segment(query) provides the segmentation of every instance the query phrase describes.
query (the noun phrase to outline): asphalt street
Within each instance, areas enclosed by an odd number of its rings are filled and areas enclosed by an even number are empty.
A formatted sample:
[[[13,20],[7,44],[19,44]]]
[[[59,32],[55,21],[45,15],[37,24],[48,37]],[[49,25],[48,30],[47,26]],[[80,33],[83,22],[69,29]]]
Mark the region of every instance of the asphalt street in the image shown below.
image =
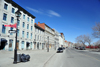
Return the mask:
[[[67,48],[66,51],[65,49],[63,53],[56,53],[47,63],[47,65],[46,63],[44,67],[100,67],[100,54],[96,54],[85,50],[78,50],[71,48]]]

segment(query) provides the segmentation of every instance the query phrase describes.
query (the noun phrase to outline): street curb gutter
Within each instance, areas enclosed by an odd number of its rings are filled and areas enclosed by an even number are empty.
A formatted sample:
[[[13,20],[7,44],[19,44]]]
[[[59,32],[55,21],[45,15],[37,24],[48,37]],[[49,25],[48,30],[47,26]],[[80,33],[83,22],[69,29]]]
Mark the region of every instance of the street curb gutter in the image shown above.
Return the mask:
[[[50,58],[46,60],[46,61],[43,65],[43,67],[45,67],[45,66],[50,59],[56,54],[56,52],[50,56]]]

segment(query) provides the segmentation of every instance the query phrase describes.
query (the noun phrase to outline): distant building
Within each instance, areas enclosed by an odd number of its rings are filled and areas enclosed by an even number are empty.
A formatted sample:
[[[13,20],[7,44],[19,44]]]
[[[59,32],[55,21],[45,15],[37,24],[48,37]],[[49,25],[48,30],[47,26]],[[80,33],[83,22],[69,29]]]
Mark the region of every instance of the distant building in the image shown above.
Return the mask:
[[[59,36],[59,47],[65,47],[65,38],[63,33],[60,33]]]
[[[35,23],[35,34],[34,45],[34,49],[45,49],[44,36],[44,34],[45,30],[39,26],[37,26],[39,25]]]
[[[9,33],[9,30],[15,30],[14,28],[6,27],[3,25],[7,24],[7,25],[16,23],[17,22],[15,14],[15,12],[19,9],[22,14],[20,18],[20,19],[17,24],[18,28],[17,33],[18,34],[17,37],[18,37],[17,42],[17,49],[21,50],[32,49],[34,48],[33,44],[34,46],[33,40],[34,42],[34,24],[35,16],[34,16],[27,11],[16,3],[14,1],[10,0],[0,0],[0,36],[1,40],[3,40],[7,41],[7,44],[4,48],[4,50],[8,50],[11,51],[15,49],[15,33]],[[1,45],[3,45],[5,44],[1,42]],[[30,43],[30,47],[29,45]]]
[[[57,30],[53,29],[55,33],[55,48],[56,50],[59,46],[59,32]]]
[[[65,39],[65,47],[68,47],[68,43]]]
[[[45,36],[44,42],[47,48],[48,44],[49,44],[49,49],[53,49],[55,44],[55,42],[53,41],[55,41],[54,37],[55,35],[54,30],[44,23],[42,23],[38,22],[38,26],[39,26],[44,29],[45,29],[44,37]]]

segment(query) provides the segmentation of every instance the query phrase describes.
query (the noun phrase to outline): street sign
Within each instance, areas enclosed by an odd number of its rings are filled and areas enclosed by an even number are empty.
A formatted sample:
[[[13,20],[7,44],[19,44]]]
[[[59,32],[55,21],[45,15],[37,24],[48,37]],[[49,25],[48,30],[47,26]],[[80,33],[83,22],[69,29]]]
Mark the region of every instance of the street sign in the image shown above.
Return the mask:
[[[9,30],[8,33],[16,33],[16,30]]]

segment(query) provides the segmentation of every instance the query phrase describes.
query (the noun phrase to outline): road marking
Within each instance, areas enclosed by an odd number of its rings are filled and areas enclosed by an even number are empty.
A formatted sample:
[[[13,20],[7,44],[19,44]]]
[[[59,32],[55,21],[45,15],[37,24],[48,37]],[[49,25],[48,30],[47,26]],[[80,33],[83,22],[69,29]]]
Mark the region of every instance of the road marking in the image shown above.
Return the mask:
[[[100,61],[99,59],[86,55],[84,55],[90,57],[96,60]]]

